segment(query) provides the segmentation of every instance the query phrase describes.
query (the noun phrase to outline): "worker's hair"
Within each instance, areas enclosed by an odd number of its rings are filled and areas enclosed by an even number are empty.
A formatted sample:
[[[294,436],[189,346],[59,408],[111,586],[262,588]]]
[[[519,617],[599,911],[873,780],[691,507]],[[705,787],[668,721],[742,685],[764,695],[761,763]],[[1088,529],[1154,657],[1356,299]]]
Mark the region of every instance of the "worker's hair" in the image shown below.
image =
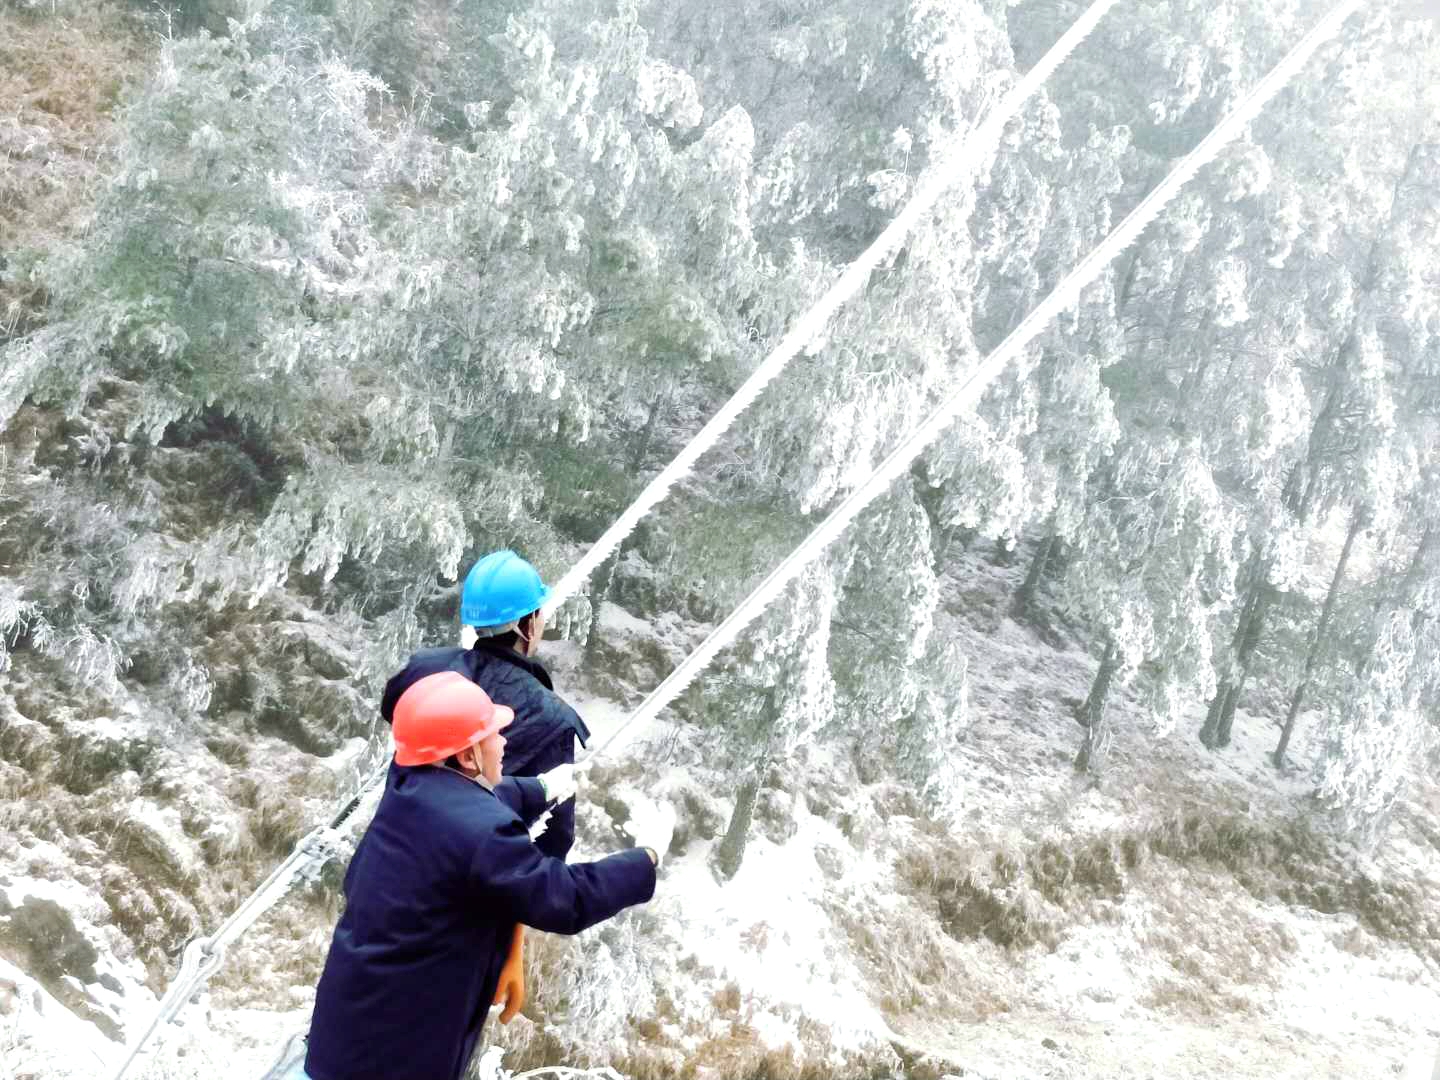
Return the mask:
[[[488,627],[480,627],[468,626],[464,627],[462,633],[468,640],[469,644],[473,644],[475,640],[484,639],[501,638],[514,633],[519,624],[520,620],[513,620],[500,625]]]
[[[514,649],[518,648],[520,640],[519,630],[526,622],[534,619],[539,613],[539,609],[513,621],[496,627],[463,627],[461,641],[464,648],[473,648],[480,639],[492,640],[503,646]]]

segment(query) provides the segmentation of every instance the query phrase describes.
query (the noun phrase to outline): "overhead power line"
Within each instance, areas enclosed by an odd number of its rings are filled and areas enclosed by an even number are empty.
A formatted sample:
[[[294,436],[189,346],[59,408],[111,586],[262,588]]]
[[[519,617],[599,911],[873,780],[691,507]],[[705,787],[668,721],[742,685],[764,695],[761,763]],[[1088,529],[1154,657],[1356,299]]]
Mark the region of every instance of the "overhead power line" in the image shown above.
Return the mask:
[[[586,760],[612,749],[625,736],[653,718],[684,691],[721,650],[732,643],[806,566],[815,560],[871,502],[878,498],[961,413],[975,406],[986,389],[1058,314],[1077,303],[1083,290],[1154,221],[1176,193],[1245,128],[1361,4],[1362,0],[1344,0],[1320,21],[1213,129],[1087,257],[983,360],[961,382],[958,388],[919,425],[912,429],[871,474],[825,518],[798,547],[763,580]]]
[[[641,704],[634,713],[587,757],[586,764],[623,743],[677,697],[724,647],[728,646],[803,569],[821,555],[859,513],[884,492],[962,412],[975,406],[983,392],[1059,313],[1078,302],[1081,292],[1156,218],[1181,187],[1218,154],[1302,68],[1319,46],[1333,36],[1363,0],[1342,0],[1299,42],[1084,260],[993,350],[921,424],[911,430],[881,463]],[[234,942],[289,890],[293,883],[333,857],[339,829],[354,812],[365,793],[386,774],[383,765],[327,826],[310,833],[211,938],[197,939],[186,950],[181,973],[164,996],[156,1018],[130,1049],[114,1080],[121,1080],[148,1040],[171,1019],[223,962],[225,946]],[[857,289],[881,256],[859,271],[870,251],[845,273],[857,272],[849,293],[837,293],[839,283],[801,322],[806,322],[833,296],[827,315]],[[631,517],[636,522],[664,495],[663,489],[642,510],[631,515],[645,495],[626,511],[611,532]],[[562,581],[573,589],[588,576],[583,559]],[[805,336],[792,331],[795,343],[786,361],[825,323],[822,317]],[[934,202],[950,181],[931,178],[936,187],[919,214]],[[1086,14],[1097,19],[1111,3],[1096,3]],[[1070,48],[1088,33],[1088,27],[1070,43]],[[900,215],[910,214],[920,195]],[[685,450],[691,450],[711,424]]]
[[[978,126],[951,141],[922,175],[909,201],[875,241],[842,273],[818,301],[800,317],[740,387],[671,462],[662,469],[586,553],[559,581],[546,605],[547,614],[580,590],[593,572],[630,535],[638,524],[696,464],[798,353],[812,347],[836,311],[863,288],[875,268],[891,257],[943,194],[966,176],[998,147],[1006,126],[1054,71],[1090,33],[1116,0],[1094,0],[1083,14],[995,106]]]

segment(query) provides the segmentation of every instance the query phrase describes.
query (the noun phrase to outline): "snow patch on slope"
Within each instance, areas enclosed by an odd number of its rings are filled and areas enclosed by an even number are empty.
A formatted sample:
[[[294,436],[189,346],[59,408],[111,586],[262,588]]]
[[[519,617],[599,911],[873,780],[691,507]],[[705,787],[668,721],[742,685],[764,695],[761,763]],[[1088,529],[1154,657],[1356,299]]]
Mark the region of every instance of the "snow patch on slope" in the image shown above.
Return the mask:
[[[849,861],[843,879],[830,881],[815,856],[820,844],[837,851],[850,845],[836,827],[808,812],[802,797],[795,800],[797,834],[780,846],[758,836],[751,840],[741,869],[729,883],[718,883],[708,864],[710,845],[691,852],[666,869],[659,904],[662,915],[676,927],[677,945],[700,963],[739,985],[747,1001],[747,1020],[770,1046],[801,1045],[794,1021],[799,1016],[828,1029],[835,1052],[862,1051],[888,1039],[888,1029],[863,991],[864,981],[822,902],[827,895],[850,894],[877,886],[880,871],[875,863]]]
[[[116,1047],[102,1036],[93,1025],[78,1018],[47,992],[33,979],[6,961],[0,960],[0,1075],[45,1077],[49,1080],[92,1080],[114,1068]]]

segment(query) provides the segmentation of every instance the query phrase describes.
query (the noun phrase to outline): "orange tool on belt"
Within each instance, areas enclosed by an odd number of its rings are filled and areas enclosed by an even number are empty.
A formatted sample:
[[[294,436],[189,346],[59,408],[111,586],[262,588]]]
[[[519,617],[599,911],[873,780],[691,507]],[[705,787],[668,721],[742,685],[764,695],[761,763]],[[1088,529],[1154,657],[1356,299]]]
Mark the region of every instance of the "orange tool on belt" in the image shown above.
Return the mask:
[[[493,1005],[505,1005],[499,1019],[502,1024],[507,1024],[519,1013],[525,1002],[524,963],[524,925],[516,924],[509,954],[501,971]]]

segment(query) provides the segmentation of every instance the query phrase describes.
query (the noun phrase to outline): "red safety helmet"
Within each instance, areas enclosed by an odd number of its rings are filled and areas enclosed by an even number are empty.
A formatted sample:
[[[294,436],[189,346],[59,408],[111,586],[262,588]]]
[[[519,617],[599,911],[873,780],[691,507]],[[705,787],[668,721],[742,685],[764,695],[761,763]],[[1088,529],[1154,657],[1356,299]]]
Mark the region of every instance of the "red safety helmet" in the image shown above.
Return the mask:
[[[396,763],[405,767],[439,762],[495,734],[514,720],[514,711],[508,707],[495,704],[483,690],[458,672],[446,671],[420,678],[404,692],[395,707],[393,725]]]

